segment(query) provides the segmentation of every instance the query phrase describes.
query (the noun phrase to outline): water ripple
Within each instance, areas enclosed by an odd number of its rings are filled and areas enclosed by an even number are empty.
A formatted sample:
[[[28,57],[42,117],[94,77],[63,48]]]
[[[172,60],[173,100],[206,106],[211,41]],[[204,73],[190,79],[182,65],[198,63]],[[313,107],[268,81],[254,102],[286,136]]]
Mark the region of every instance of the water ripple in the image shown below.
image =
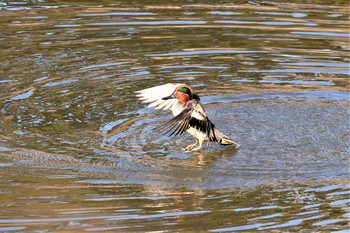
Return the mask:
[[[242,50],[224,49],[212,49],[208,50],[199,50],[189,51],[173,52],[161,54],[149,54],[145,56],[149,56],[152,57],[158,56],[156,57],[175,56],[182,56],[197,55],[201,55],[220,54],[237,54],[256,53],[261,53],[264,51],[257,51],[251,50],[253,51],[246,50]]]
[[[212,4],[186,4],[172,1],[153,2],[145,5],[143,1],[136,0],[121,4],[112,1],[86,2],[39,1],[1,1],[0,72],[0,168],[0,207],[0,231],[174,231],[306,231],[341,231],[347,229],[349,197],[348,177],[349,133],[348,115],[349,97],[349,78],[348,3],[344,1],[323,3],[312,0],[308,3],[253,1],[240,4],[217,1]],[[240,149],[209,144],[199,153],[186,153],[180,150],[194,140],[190,135],[170,138],[153,131],[163,122],[171,118],[171,114],[148,108],[137,100],[134,91],[170,82],[187,82],[198,92],[209,117],[218,128],[242,145]]]
[[[139,26],[146,25],[202,25],[207,23],[206,21],[182,20],[173,20],[169,21],[163,20],[165,21],[136,21],[116,22],[107,22],[91,23],[87,25],[92,26],[109,26],[128,25],[141,25]]]

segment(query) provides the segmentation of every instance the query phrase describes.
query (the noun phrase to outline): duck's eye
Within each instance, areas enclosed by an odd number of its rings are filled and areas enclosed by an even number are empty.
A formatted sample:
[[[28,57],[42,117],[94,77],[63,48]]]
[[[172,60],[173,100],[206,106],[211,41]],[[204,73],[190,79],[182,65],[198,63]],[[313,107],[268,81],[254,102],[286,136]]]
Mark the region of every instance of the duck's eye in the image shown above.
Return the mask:
[[[189,95],[191,94],[191,91],[186,87],[182,87],[178,89],[178,91]]]

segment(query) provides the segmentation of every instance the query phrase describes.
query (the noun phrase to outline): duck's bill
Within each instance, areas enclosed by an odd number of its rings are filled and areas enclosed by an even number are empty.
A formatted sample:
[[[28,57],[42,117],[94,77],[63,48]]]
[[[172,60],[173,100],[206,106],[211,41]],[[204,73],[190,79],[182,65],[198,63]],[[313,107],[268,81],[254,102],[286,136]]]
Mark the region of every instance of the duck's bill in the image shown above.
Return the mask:
[[[172,99],[176,98],[174,94],[169,95],[171,96],[163,97],[162,100],[164,100]]]

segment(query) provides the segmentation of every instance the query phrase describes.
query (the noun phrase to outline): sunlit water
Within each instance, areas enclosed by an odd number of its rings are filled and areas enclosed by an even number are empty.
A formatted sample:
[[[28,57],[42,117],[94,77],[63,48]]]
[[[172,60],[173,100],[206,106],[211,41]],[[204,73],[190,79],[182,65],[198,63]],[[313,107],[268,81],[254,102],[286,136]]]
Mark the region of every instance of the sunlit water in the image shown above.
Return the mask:
[[[208,232],[257,231],[325,231],[344,232],[348,229],[350,196],[349,181],[349,9],[347,1],[297,3],[241,1],[233,3],[221,1],[206,1],[196,4],[181,2],[104,1],[100,3],[61,1],[1,1],[0,6],[0,216],[0,231],[133,231],[201,231]],[[209,144],[199,153],[186,153],[181,150],[194,140],[191,136],[169,138],[158,134],[154,129],[172,116],[168,113],[148,108],[136,99],[134,91],[169,82],[190,84],[198,91],[208,115],[217,127],[241,145],[240,149]]]

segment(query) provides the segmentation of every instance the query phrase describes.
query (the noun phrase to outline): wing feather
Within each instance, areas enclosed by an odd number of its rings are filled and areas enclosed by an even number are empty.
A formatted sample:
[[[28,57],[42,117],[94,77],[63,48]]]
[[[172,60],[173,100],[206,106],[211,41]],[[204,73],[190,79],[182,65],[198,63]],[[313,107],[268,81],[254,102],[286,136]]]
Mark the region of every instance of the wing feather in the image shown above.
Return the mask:
[[[175,136],[179,135],[186,131],[190,126],[189,127],[189,123],[191,116],[191,109],[189,108],[185,108],[182,112],[173,118],[166,122],[161,126],[158,129],[158,131],[164,132],[164,135],[168,135],[171,136],[175,134]]]
[[[215,141],[216,139],[215,131],[215,127],[213,123],[209,120],[205,113],[203,108],[200,103],[196,100],[190,100],[184,107],[183,111],[179,114],[173,118],[166,122],[158,128],[158,131],[164,132],[165,135],[174,136],[180,135],[191,127],[196,129],[201,132],[207,135],[210,140]]]
[[[167,84],[161,85],[145,89],[138,91],[136,91],[137,97],[144,103],[149,103],[148,107],[153,107],[157,109],[166,109],[164,110],[170,109],[173,105],[178,103],[178,100],[174,99],[163,100],[162,98],[166,97],[171,95],[178,86],[182,85],[184,84],[175,84],[169,83]]]

